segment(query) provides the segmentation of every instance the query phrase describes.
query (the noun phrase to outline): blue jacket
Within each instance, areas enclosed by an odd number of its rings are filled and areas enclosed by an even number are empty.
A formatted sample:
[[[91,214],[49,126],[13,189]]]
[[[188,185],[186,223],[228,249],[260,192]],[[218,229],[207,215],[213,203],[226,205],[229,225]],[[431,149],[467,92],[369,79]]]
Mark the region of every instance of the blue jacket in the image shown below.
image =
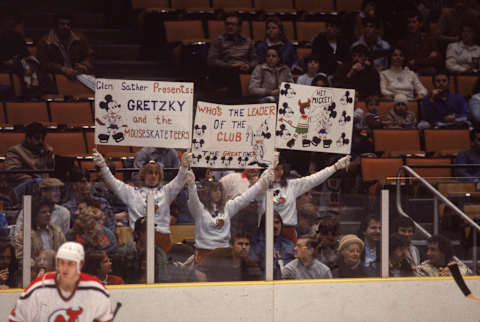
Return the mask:
[[[454,113],[456,118],[465,117],[470,120],[470,111],[467,104],[465,100],[461,95],[449,92],[446,100],[445,101],[439,98],[436,98],[433,103],[429,102],[432,95],[431,93],[426,96],[423,101],[422,108],[422,119],[432,124],[439,122],[444,122],[444,116]]]
[[[289,41],[287,41],[282,44],[278,45],[281,55],[282,62],[286,65],[290,67],[295,64],[298,65],[296,51],[294,45]],[[266,54],[268,46],[265,40],[256,44],[256,53],[259,63],[265,62]]]
[[[476,152],[472,150],[464,150],[466,151],[461,151],[457,154],[456,161],[457,164],[480,164],[480,153]],[[480,180],[480,168],[458,168],[455,170],[458,177],[464,177],[464,181],[479,182]],[[475,178],[469,178],[471,177],[477,177]]]
[[[281,279],[280,265],[279,260],[283,261],[283,265],[285,265],[294,259],[294,244],[289,240],[280,236],[275,238],[274,245],[274,279]],[[252,238],[250,251],[248,257],[252,260],[258,262],[262,269],[263,273],[265,273],[265,236],[263,233],[259,233]]]

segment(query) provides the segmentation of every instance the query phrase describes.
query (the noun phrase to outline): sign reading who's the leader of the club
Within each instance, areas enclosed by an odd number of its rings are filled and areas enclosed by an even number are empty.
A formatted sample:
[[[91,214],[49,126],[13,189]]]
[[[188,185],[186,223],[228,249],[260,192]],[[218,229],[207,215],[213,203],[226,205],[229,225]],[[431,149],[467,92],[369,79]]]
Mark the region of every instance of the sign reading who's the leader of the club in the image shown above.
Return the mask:
[[[354,89],[345,89],[307,86],[288,83],[281,83],[277,118],[275,147],[285,149],[350,154],[352,136],[355,93]]]
[[[193,116],[193,96],[194,90],[193,83],[127,80],[105,79],[97,79],[95,95],[95,144],[160,147],[171,148],[187,148],[191,146],[192,132],[191,127]]]
[[[192,149],[193,155],[193,166],[199,167],[220,168],[266,168],[272,164],[274,151],[274,135],[276,116],[276,104],[272,103],[245,105],[224,105],[198,101],[197,106],[193,131]]]

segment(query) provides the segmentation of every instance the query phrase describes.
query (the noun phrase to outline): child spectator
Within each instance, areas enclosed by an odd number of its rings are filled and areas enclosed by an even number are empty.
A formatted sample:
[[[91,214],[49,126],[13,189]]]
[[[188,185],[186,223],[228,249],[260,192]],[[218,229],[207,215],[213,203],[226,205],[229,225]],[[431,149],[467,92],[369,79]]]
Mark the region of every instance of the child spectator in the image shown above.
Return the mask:
[[[367,98],[366,103],[367,112],[366,112],[364,117],[365,123],[367,127],[370,132],[374,129],[382,128],[385,126],[384,125],[381,118],[378,113],[379,101],[379,97],[377,96],[371,96]]]
[[[408,102],[407,97],[403,94],[396,94],[394,100],[393,107],[388,113],[384,122],[386,128],[414,128],[416,125],[416,116],[414,112],[408,110]]]
[[[125,284],[124,280],[119,276],[110,274],[112,270],[112,263],[110,257],[103,251],[93,251],[87,253],[84,267],[84,271],[88,274],[96,276],[104,285],[114,285]]]
[[[306,85],[311,85],[314,78],[319,74],[319,70],[320,66],[318,57],[313,55],[311,55],[306,58],[305,62],[306,68],[306,73],[305,73],[298,77],[297,82],[297,84]]]
[[[56,252],[51,249],[43,249],[35,259],[35,261],[32,267],[32,272],[31,276],[32,282],[40,276],[47,273],[47,272],[51,272],[55,271],[55,260]]]

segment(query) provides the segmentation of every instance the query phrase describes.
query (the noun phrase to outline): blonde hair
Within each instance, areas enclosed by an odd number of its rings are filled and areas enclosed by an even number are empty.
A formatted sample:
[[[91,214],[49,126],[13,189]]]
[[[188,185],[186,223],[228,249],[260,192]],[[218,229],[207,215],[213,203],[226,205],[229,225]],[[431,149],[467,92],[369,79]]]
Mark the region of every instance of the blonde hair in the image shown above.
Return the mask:
[[[157,163],[155,161],[151,160],[142,167],[139,171],[138,178],[143,185],[147,171],[151,171],[158,172],[159,174],[159,183],[163,181],[164,176],[164,172],[162,167]]]

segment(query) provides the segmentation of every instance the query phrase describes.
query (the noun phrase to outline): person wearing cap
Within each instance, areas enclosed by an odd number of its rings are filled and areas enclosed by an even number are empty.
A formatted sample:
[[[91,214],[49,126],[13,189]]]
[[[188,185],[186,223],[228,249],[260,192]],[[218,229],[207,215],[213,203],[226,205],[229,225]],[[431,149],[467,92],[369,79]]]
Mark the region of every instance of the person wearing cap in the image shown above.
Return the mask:
[[[151,193],[154,197],[155,243],[167,253],[171,249],[172,243],[170,232],[170,204],[173,202],[185,183],[187,168],[191,165],[192,159],[192,152],[184,152],[181,161],[181,165],[175,178],[165,185],[161,184],[163,180],[163,168],[155,162],[149,162],[140,169],[138,176],[141,186],[139,187],[133,187],[115,178],[107,166],[104,158],[98,151],[94,150],[94,161],[99,168],[106,183],[110,188],[128,208],[129,222],[132,230],[137,219],[146,216],[147,204],[147,195]]]
[[[298,238],[298,239],[294,247],[295,259],[283,267],[281,271],[282,279],[315,279],[332,278],[332,274],[330,268],[313,257],[317,245],[316,241],[310,237],[305,235]]]
[[[364,242],[360,238],[353,234],[349,234],[342,237],[338,243],[337,252],[339,256],[337,262],[337,264],[332,273],[335,278],[342,278],[365,277],[374,276],[369,268],[365,267],[361,258],[361,255],[364,249]]]
[[[417,121],[416,114],[413,112],[408,110],[408,99],[404,94],[400,93],[395,95],[393,104],[393,108],[389,110],[383,123],[386,128],[415,128]]]
[[[96,277],[81,272],[84,262],[84,250],[81,244],[74,242],[66,242],[58,249],[56,257],[56,271],[45,274],[39,277],[26,288],[20,296],[8,317],[8,322],[59,321],[95,321],[104,322],[113,320],[112,307],[109,293]]]
[[[71,218],[70,211],[63,206],[58,204],[61,200],[61,188],[65,185],[62,181],[56,178],[43,178],[39,185],[39,192],[34,196],[45,199],[50,205],[51,209],[51,223],[57,225],[62,231],[66,235],[70,228],[70,222]],[[24,213],[22,209],[17,216],[15,228],[15,236],[19,235],[19,232],[23,230],[24,218]]]
[[[53,148],[45,143],[45,139],[47,134],[47,129],[41,124],[37,122],[29,123],[25,128],[25,137],[22,143],[9,147],[6,155],[4,167],[5,170],[53,170],[55,166],[55,161]],[[35,185],[40,181],[42,177],[49,177],[46,173],[16,173],[7,175],[7,179],[12,188],[19,202],[25,193],[31,194],[34,190]]]

